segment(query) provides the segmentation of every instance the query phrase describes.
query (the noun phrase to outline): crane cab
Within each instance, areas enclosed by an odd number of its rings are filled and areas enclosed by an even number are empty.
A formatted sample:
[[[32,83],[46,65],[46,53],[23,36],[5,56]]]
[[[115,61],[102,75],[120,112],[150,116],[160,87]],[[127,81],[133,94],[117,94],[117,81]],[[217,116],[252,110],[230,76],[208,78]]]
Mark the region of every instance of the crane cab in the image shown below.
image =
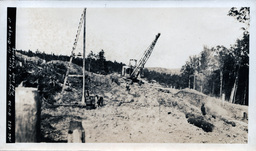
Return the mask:
[[[135,59],[130,59],[129,64],[128,66],[123,66],[122,69],[122,76],[126,77],[130,77],[133,71],[137,65],[137,60]]]
[[[133,80],[137,79],[137,77],[133,77],[132,74],[134,70],[137,66],[137,60],[135,59],[130,59],[129,64],[128,66],[123,66],[122,69],[122,74],[121,74],[122,76],[127,78],[129,79],[133,79]],[[140,68],[139,73],[138,77],[139,76],[143,75],[142,74],[142,68]]]

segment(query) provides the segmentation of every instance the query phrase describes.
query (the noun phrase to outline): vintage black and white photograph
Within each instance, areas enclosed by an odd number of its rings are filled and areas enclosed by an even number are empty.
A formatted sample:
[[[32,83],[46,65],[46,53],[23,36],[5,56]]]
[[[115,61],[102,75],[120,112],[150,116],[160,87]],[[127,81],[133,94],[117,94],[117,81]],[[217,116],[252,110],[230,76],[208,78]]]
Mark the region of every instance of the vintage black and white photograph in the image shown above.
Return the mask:
[[[7,7],[7,14],[7,85],[7,105],[6,142],[11,143],[178,143],[221,144],[248,144],[249,91],[250,22],[250,7],[176,7],[142,8],[138,7],[130,8],[108,8],[86,7],[81,6],[76,8],[30,7]]]

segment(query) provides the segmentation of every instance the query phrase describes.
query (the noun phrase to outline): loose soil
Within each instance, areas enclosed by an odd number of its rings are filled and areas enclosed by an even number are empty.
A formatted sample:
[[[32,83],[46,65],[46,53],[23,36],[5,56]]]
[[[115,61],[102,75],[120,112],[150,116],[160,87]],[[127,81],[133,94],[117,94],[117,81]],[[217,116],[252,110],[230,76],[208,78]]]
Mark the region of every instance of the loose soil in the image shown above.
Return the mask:
[[[126,81],[118,75],[111,75],[105,76],[87,73],[91,80],[90,87],[90,94],[104,97],[104,106],[91,110],[87,110],[84,108],[73,106],[52,106],[43,102],[42,106],[41,121],[42,142],[67,142],[68,128],[70,121],[81,121],[85,131],[85,139],[86,143],[247,143],[248,139],[248,119],[243,118],[244,112],[248,114],[248,107],[224,102],[216,98],[210,97],[194,90],[188,89],[176,90],[178,89],[165,88],[156,83],[149,83],[146,81],[141,85],[135,83],[130,86],[130,92],[126,88]],[[73,83],[81,83],[81,79],[74,78],[68,91],[65,91],[63,98],[63,103],[67,104],[75,103],[79,103],[81,99],[81,89],[71,85]],[[209,123],[214,126],[211,132],[204,131],[199,124],[188,123],[188,114],[202,118],[203,123]],[[202,115],[201,110],[202,104],[205,104],[206,115]],[[61,98],[60,94],[57,94],[56,99]]]

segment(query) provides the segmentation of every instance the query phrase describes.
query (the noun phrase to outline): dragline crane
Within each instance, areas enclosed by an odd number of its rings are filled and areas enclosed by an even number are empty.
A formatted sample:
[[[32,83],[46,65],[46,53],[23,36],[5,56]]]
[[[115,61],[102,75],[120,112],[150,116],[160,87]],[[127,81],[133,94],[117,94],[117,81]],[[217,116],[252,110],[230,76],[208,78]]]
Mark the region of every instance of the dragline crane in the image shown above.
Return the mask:
[[[144,67],[152,52],[155,46],[157,41],[160,36],[160,33],[158,33],[155,38],[154,40],[148,48],[149,49],[146,49],[142,57],[139,61],[137,65],[137,60],[135,59],[130,59],[130,62],[128,66],[123,66],[122,71],[122,75],[127,77],[128,79],[137,80],[138,76],[141,74],[142,70]],[[134,62],[134,65],[131,64],[131,62]]]

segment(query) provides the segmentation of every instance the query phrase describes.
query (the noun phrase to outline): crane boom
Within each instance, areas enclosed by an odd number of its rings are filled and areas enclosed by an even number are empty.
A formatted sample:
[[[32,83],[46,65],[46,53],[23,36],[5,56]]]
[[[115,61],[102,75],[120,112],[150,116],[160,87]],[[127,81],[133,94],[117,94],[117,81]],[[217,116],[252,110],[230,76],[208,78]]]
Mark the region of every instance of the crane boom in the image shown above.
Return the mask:
[[[138,75],[139,76],[141,68],[142,69],[143,69],[153,50],[155,45],[157,41],[160,36],[160,33],[158,33],[155,38],[151,45],[150,45],[148,49],[146,49],[142,57],[139,61],[138,65],[135,68],[131,74],[131,78],[133,79],[137,79]]]
[[[70,70],[70,69],[74,55],[74,52],[77,46],[77,41],[78,43],[80,32],[81,34],[82,27],[84,20],[84,16],[86,11],[86,7],[83,11],[83,13],[81,15],[77,31],[74,43],[73,44],[73,45],[70,58],[67,69],[65,76],[63,85],[61,93],[62,95],[60,96],[64,96],[63,95],[66,85]],[[62,100],[61,98],[60,101]]]

